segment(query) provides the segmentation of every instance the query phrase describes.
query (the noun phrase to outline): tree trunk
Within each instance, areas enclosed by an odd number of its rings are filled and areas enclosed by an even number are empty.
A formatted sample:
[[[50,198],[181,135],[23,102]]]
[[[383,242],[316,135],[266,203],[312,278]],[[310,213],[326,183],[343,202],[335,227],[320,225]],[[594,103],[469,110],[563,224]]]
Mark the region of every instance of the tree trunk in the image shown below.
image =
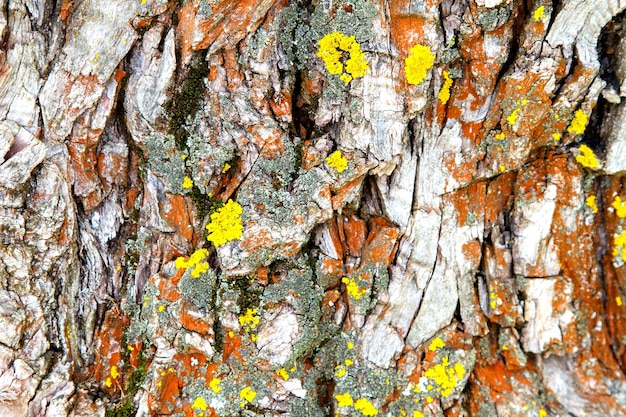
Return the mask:
[[[626,128],[626,50],[625,1],[379,0],[111,0],[3,1],[0,13],[0,241],[0,416],[452,416],[626,416]]]

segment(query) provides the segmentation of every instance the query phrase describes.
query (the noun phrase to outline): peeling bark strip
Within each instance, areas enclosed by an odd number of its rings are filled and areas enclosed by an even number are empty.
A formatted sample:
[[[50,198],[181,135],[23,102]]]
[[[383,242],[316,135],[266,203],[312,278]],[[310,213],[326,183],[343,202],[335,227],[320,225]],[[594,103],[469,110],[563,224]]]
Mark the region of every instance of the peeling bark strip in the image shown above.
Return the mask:
[[[183,0],[0,2],[0,367],[0,417],[181,416],[626,416],[626,105],[626,26],[624,1],[390,0]]]

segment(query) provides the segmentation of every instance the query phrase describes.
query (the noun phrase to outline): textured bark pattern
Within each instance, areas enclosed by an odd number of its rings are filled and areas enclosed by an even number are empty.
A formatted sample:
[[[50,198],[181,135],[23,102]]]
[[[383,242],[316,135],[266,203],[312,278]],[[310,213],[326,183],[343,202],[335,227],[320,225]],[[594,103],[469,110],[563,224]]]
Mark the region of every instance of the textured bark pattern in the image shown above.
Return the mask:
[[[392,416],[626,416],[626,115],[626,26],[622,15],[626,1],[379,0],[65,0],[56,2],[0,0],[0,393],[0,416]],[[342,45],[339,74],[331,74],[318,54],[318,40],[337,31],[364,52],[369,70],[361,77],[350,72],[348,58],[359,53]],[[205,227],[228,215],[234,224],[212,236]]]

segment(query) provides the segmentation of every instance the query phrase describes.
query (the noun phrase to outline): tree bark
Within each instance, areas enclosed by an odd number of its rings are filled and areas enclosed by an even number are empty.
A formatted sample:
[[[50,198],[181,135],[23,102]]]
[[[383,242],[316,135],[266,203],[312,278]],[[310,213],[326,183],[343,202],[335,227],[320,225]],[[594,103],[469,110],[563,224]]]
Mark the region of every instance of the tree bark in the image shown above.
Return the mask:
[[[626,416],[626,105],[626,30],[623,13],[626,1],[388,0],[110,0],[0,1],[0,329],[0,416],[497,416]]]

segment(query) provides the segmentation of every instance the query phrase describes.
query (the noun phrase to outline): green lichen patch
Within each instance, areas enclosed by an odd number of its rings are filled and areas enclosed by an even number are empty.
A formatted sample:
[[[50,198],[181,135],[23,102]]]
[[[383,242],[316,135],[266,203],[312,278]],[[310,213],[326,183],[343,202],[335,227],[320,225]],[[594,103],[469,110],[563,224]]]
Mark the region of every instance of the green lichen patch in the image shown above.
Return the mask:
[[[185,194],[189,191],[183,188],[183,184],[186,173],[185,161],[182,158],[183,153],[178,150],[175,144],[174,137],[171,135],[153,134],[145,139],[144,149],[148,166],[164,181],[168,190],[175,193],[181,194]]]
[[[214,272],[210,268],[207,272],[200,274],[200,276],[196,278],[192,277],[190,273],[186,272],[181,279],[180,284],[180,290],[183,298],[192,302],[198,309],[214,307],[214,289],[216,285],[217,278]]]

